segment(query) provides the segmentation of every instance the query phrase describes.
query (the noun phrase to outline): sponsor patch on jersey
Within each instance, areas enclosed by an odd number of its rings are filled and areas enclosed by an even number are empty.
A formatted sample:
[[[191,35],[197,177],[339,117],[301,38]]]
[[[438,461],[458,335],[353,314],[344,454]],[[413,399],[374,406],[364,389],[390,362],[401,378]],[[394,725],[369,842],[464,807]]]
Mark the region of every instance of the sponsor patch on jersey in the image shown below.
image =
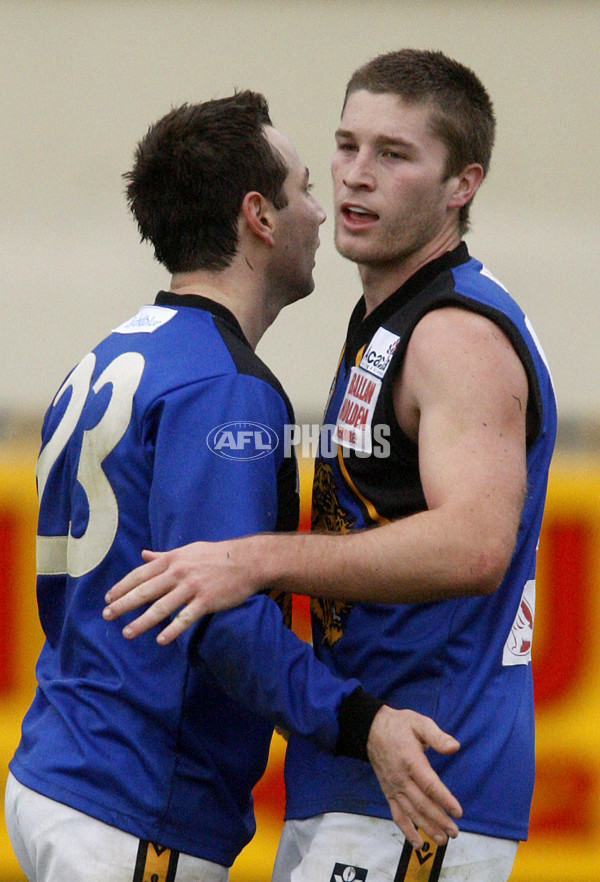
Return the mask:
[[[341,863],[336,863],[331,877],[330,882],[364,882],[367,878],[368,870],[360,867],[348,865]]]
[[[140,840],[132,882],[175,882],[179,853],[156,843]]]
[[[336,422],[333,439],[339,445],[369,454],[372,452],[372,420],[377,400],[381,390],[382,382],[360,367],[352,367],[348,383]]]
[[[393,882],[438,882],[447,846],[438,846],[431,840],[424,836],[423,832],[419,831],[425,840],[423,845],[420,849],[416,849],[406,840],[404,845],[395,877]]]
[[[516,615],[503,651],[503,666],[526,665],[531,662],[531,652],[535,611],[535,580],[529,580],[525,585]]]
[[[382,327],[376,332],[364,353],[360,363],[361,368],[381,379],[385,374],[400,340],[399,336]]]
[[[151,333],[168,322],[177,314],[177,310],[166,307],[150,305],[142,307],[137,314],[116,328],[114,329],[114,333],[126,334],[145,333]]]

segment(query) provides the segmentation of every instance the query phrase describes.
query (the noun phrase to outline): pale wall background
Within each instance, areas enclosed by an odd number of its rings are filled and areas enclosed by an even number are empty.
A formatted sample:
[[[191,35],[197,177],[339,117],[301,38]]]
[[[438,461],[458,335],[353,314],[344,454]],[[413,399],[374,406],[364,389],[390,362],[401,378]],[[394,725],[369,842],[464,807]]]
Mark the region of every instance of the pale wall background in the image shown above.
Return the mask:
[[[598,2],[463,0],[459,3],[436,0],[219,0],[0,0],[0,414],[38,415],[44,409],[68,369],[100,338],[168,283],[168,277],[139,239],[125,206],[121,174],[129,168],[135,144],[149,124],[175,104],[229,95],[236,86],[261,90],[269,97],[274,123],[294,140],[312,173],[319,199],[331,209],[329,162],[345,84],[352,70],[375,54],[404,46],[441,49],[475,68],[495,101],[499,130],[491,174],[475,202],[469,247],[509,288],[531,318],[552,365],[562,417],[595,421],[600,416],[598,285],[600,274],[600,113],[600,6]],[[350,312],[360,290],[355,268],[337,256],[332,244],[332,223],[326,221],[316,270],[317,290],[310,300],[287,309],[261,342],[259,352],[283,380],[301,416],[319,418]]]

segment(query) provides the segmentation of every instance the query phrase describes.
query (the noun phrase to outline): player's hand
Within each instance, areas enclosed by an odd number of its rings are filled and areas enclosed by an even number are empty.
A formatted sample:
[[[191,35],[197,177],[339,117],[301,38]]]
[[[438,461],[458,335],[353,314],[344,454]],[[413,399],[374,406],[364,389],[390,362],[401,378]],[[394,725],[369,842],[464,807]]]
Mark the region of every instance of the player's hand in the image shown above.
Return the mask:
[[[168,644],[204,615],[238,605],[260,588],[240,544],[251,540],[242,539],[218,542],[196,542],[165,552],[144,551],[142,556],[148,562],[128,574],[111,588],[105,598],[107,605],[103,612],[104,620],[112,620],[127,612],[149,603],[150,607],[123,629],[124,636],[129,639],[135,638],[175,613],[175,618],[158,634],[157,641],[162,644]]]
[[[461,818],[462,807],[431,767],[424,751],[429,747],[443,754],[453,753],[459,749],[458,741],[440,729],[432,719],[407,709],[396,710],[384,705],[377,713],[370,730],[367,745],[368,755],[391,810],[393,819],[410,843],[418,850],[424,841],[419,830],[441,845],[458,835],[458,828],[452,818]]]

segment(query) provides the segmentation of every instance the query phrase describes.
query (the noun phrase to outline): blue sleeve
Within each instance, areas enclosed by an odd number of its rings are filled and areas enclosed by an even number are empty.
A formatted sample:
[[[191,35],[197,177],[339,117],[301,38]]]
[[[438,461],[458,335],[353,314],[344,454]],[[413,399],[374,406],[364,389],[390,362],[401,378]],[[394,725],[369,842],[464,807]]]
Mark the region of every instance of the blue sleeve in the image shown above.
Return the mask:
[[[316,657],[311,646],[301,640],[284,625],[280,609],[272,599],[265,595],[255,595],[239,607],[215,614],[200,622],[194,632],[190,645],[190,657],[195,664],[206,667],[224,690],[242,705],[266,718],[272,723],[309,739],[329,752],[335,753],[339,735],[338,716],[344,699],[360,687],[358,680],[343,680],[336,677]]]
[[[253,376],[233,374],[211,379],[176,390],[157,403],[148,421],[146,448],[153,461],[153,479],[149,505],[150,527],[153,548],[163,550],[198,540],[216,541],[275,529],[278,513],[278,474],[283,464],[283,433],[288,413],[281,398],[269,384]],[[254,458],[229,458],[217,454],[209,445],[215,429],[221,426],[240,423],[265,425],[275,434],[279,442],[273,452]]]
[[[288,416],[284,401],[274,388],[257,377],[242,374],[221,376],[172,393],[157,408],[153,439],[154,474],[150,510],[153,546],[161,550],[200,539],[213,541],[276,529],[278,518],[278,473],[285,467],[283,433]],[[269,596],[259,594],[237,608],[207,618],[191,635],[186,631],[180,639],[183,648],[192,640],[191,660],[206,667],[226,693],[246,707],[277,725],[308,737],[333,752],[339,732],[338,715],[343,699],[357,689],[359,682],[336,679],[315,656],[311,646],[300,640],[284,623],[281,610]],[[263,424],[276,434],[279,443],[272,453],[254,459],[218,457],[206,442],[216,427],[237,422]]]

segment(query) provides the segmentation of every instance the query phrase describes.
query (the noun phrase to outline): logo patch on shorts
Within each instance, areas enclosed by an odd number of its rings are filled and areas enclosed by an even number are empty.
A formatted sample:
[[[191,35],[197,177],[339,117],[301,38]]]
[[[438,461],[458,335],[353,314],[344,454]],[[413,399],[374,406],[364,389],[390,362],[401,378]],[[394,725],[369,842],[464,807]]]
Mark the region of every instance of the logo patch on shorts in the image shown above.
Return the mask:
[[[433,842],[425,837],[423,833],[419,831],[425,840],[423,846],[417,850],[407,841],[405,842],[400,859],[394,882],[438,882],[447,846],[438,846]]]
[[[368,870],[364,868],[344,864],[340,863],[336,863],[331,877],[330,882],[365,882],[367,876]]]
[[[179,853],[156,843],[140,840],[136,862],[135,870],[132,882],[174,882],[176,875]]]

